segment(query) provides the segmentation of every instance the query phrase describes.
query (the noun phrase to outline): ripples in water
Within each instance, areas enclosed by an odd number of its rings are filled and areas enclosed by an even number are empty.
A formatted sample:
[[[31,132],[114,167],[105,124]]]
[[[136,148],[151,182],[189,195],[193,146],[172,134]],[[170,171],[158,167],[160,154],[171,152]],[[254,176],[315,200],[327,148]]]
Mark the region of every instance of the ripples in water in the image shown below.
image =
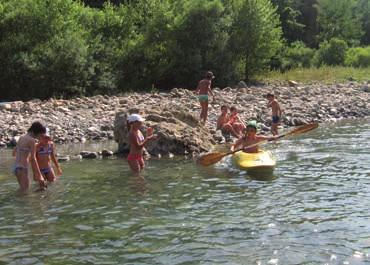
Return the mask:
[[[274,175],[266,181],[257,181],[243,172],[233,168],[230,159],[225,159],[214,167],[204,168],[195,165],[193,160],[151,160],[142,177],[132,176],[125,161],[119,159],[73,162],[63,164],[64,176],[45,193],[31,193],[26,196],[17,196],[13,193],[17,187],[16,179],[8,173],[11,161],[8,153],[0,152],[0,263],[9,264],[332,264],[370,264],[370,215],[369,211],[370,163],[370,123],[362,122],[358,124],[348,123],[324,127],[306,135],[265,146],[274,152],[278,162]]]

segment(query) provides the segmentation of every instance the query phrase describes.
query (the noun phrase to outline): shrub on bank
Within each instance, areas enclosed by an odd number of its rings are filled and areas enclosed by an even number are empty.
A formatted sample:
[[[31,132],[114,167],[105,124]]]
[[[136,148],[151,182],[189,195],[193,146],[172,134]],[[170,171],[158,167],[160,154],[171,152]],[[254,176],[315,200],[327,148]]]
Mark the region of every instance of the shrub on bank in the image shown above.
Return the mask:
[[[306,68],[311,67],[312,58],[313,58],[315,52],[313,49],[306,47],[306,45],[302,42],[301,41],[297,41],[290,44],[290,46],[284,49],[281,56],[280,67],[281,70],[284,71],[295,68]]]
[[[348,48],[348,47],[347,43],[343,40],[337,38],[333,38],[328,41],[323,41],[325,42],[321,43],[319,48],[316,52],[314,59],[314,64],[317,66],[327,65],[331,66],[342,65],[344,64],[345,55]]]
[[[361,47],[351,48],[346,52],[345,59],[345,65],[347,66],[360,67],[370,67],[370,46],[366,47]]]

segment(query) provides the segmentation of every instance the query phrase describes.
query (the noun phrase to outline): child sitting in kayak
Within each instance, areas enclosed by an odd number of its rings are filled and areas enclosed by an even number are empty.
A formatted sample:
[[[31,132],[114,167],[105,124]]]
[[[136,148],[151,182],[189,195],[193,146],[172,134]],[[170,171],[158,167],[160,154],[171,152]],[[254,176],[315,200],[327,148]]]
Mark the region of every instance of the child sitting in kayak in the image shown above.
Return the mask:
[[[36,147],[36,157],[40,170],[41,173],[46,180],[50,182],[54,182],[56,180],[56,176],[58,176],[62,175],[62,171],[60,166],[56,158],[55,153],[55,149],[54,144],[51,140],[48,127],[47,129],[46,127],[46,133],[40,136],[40,140]],[[51,161],[53,162],[56,168],[56,175],[55,173],[52,166]]]
[[[153,129],[149,127],[146,132],[146,137],[144,137],[140,130],[143,126],[145,119],[140,116],[142,115],[136,114],[131,114],[127,119],[129,129],[128,142],[129,140],[130,150],[127,159],[129,165],[132,171],[137,173],[143,170],[145,166],[143,155],[143,151],[144,147],[147,142],[155,139],[156,135],[153,135]]]
[[[254,147],[247,147],[258,143],[265,140],[274,140],[278,138],[278,136],[274,136],[268,137],[270,136],[257,135],[257,122],[255,121],[249,121],[246,128],[244,137],[241,138],[236,141],[234,145],[232,145],[231,150],[232,151],[233,151],[237,149],[242,148],[244,152],[251,153],[258,153],[259,151],[258,145],[252,146]]]

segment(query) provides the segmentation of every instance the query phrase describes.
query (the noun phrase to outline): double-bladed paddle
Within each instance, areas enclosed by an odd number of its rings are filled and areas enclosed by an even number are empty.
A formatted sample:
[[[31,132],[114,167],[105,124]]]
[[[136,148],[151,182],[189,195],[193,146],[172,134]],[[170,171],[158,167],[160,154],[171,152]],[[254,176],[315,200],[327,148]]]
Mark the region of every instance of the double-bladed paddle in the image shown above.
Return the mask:
[[[197,160],[198,163],[204,166],[209,166],[216,163],[222,159],[224,157],[235,153],[242,150],[254,147],[258,145],[263,144],[270,141],[271,140],[264,140],[259,142],[243,148],[228,152],[227,153],[223,152],[214,152],[205,154],[199,157]],[[279,135],[278,135],[276,139],[279,139],[288,136],[292,136],[301,134],[312,130],[318,127],[318,123],[309,123],[311,124],[306,124],[298,127],[294,129],[289,132]]]

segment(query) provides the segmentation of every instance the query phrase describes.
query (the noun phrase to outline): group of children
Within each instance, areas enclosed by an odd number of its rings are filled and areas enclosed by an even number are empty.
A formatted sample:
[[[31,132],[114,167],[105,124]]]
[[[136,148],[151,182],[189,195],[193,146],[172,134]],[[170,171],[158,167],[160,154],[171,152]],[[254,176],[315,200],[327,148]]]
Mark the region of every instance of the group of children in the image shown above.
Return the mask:
[[[267,94],[268,105],[272,110],[272,125],[271,129],[273,136],[271,137],[261,135],[257,135],[257,121],[252,121],[245,124],[239,116],[237,108],[233,106],[229,109],[225,104],[221,108],[221,114],[217,121],[217,129],[221,130],[226,135],[231,135],[238,139],[232,146],[231,149],[244,148],[246,152],[258,152],[258,146],[248,147],[264,140],[270,140],[277,139],[278,129],[277,129],[280,122],[282,112],[279,104],[272,93]],[[144,167],[143,149],[146,143],[157,138],[153,133],[152,128],[147,128],[146,137],[144,137],[140,130],[143,126],[144,119],[138,114],[133,114],[127,117],[127,125],[129,129],[129,140],[130,150],[127,159],[130,168],[135,172],[140,172]],[[215,77],[212,72],[208,71],[199,83],[196,90],[201,108],[200,118],[201,122],[206,123],[208,115],[208,108],[209,96],[212,96],[214,101],[214,95],[211,88],[212,81]]]
[[[218,119],[216,128],[222,132],[226,136],[231,135],[238,139],[232,146],[231,150],[238,148],[244,148],[246,152],[258,152],[258,146],[254,146],[250,148],[247,147],[264,140],[272,140],[278,138],[278,125],[280,124],[281,120],[282,111],[278,102],[273,93],[268,93],[266,97],[268,101],[268,107],[270,107],[272,111],[272,118],[271,131],[273,135],[272,137],[265,136],[256,134],[258,126],[256,121],[251,121],[246,124],[242,121],[238,114],[238,110],[234,106],[230,107],[230,113],[228,113],[229,109],[226,105],[221,106],[221,113]],[[199,83],[196,91],[198,95],[201,107],[200,119],[205,123],[207,119],[208,107],[208,94],[212,95],[214,100],[214,96],[211,89],[212,80],[215,78],[212,72],[208,71],[205,76]]]
[[[20,190],[23,192],[29,189],[30,183],[28,176],[28,165],[31,163],[34,175],[34,180],[39,182],[40,189],[46,189],[47,183],[55,181],[57,176],[61,175],[62,171],[55,156],[55,148],[49,134],[48,129],[39,122],[34,122],[31,126],[26,134],[20,137],[13,153],[16,158],[14,171],[20,186]],[[274,95],[267,93],[268,105],[272,110],[272,124],[271,129],[273,136],[271,137],[257,135],[257,123],[252,121],[245,124],[239,116],[236,107],[232,106],[229,114],[229,109],[226,105],[221,106],[221,114],[217,121],[217,129],[221,130],[225,135],[231,135],[238,139],[232,146],[231,149],[244,148],[246,152],[258,152],[258,146],[248,147],[263,140],[270,140],[278,138],[278,126],[280,122],[282,111]],[[156,138],[151,127],[147,128],[145,138],[141,131],[145,119],[138,114],[131,114],[127,119],[127,127],[129,128],[128,141],[130,146],[130,150],[127,159],[129,165],[132,171],[139,172],[145,167],[143,152],[145,145]],[[207,121],[209,96],[214,97],[211,86],[214,75],[209,71],[205,73],[205,78],[200,81],[196,90],[201,107],[200,119],[204,123]],[[52,165],[52,161],[57,169],[55,174]]]
[[[34,122],[28,130],[26,134],[21,136],[18,141],[16,146],[13,150],[13,156],[15,156],[15,164],[13,170],[14,175],[17,177],[21,192],[25,192],[29,189],[31,185],[28,174],[28,167],[30,163],[33,171],[34,180],[38,182],[40,190],[46,190],[48,182],[54,182],[57,176],[59,176],[63,173],[55,155],[55,148],[50,136],[48,129],[39,122]],[[56,169],[56,173],[53,171],[52,162],[54,163]]]

